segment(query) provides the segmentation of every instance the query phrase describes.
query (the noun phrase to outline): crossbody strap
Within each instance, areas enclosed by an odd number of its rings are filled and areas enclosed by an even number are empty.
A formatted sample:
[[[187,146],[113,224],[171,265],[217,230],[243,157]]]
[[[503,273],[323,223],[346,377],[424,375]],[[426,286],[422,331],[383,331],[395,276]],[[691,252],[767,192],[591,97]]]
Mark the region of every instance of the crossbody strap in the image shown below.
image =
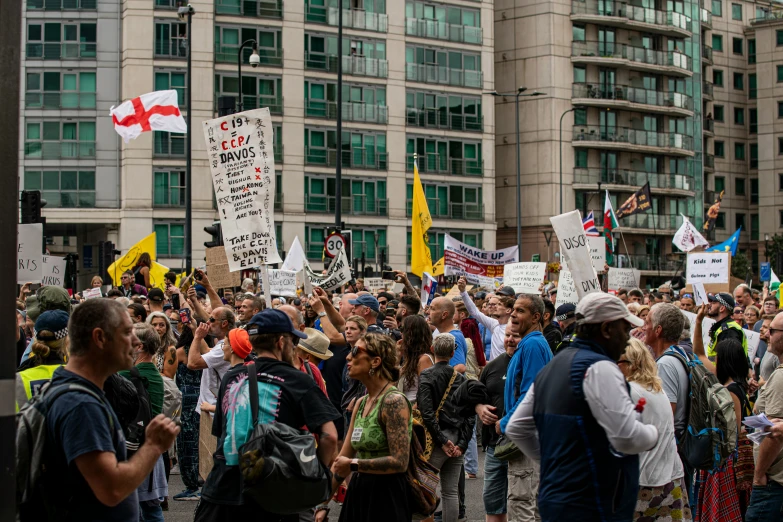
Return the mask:
[[[439,420],[439,413],[445,404],[450,390],[455,380],[458,372],[454,370],[449,382],[447,386],[441,401],[435,413],[436,420]]]
[[[258,422],[258,407],[259,401],[257,385],[257,375],[255,362],[252,362],[246,365],[248,376],[249,396],[251,412],[252,424],[253,430]]]

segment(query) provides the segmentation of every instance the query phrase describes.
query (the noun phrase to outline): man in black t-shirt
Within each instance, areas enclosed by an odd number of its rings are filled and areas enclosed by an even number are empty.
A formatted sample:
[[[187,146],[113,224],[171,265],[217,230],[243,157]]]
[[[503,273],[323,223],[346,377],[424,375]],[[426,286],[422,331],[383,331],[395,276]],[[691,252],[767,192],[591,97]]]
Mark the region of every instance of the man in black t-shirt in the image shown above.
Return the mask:
[[[300,338],[306,338],[305,334],[296,330],[288,316],[280,310],[267,309],[252,317],[247,325],[252,347],[257,357],[255,361],[258,379],[259,397],[258,423],[280,422],[298,429],[306,429],[319,437],[317,456],[326,467],[330,466],[336,454],[337,434],[333,421],[341,416],[310,376],[292,367],[294,347]],[[260,506],[242,497],[239,465],[239,449],[247,440],[252,431],[252,414],[249,410],[249,395],[246,365],[229,370],[221,381],[212,433],[219,438],[214,456],[214,465],[202,489],[202,498],[195,515],[195,522],[237,520],[275,521],[288,522],[299,521],[299,515],[282,516],[270,513]]]

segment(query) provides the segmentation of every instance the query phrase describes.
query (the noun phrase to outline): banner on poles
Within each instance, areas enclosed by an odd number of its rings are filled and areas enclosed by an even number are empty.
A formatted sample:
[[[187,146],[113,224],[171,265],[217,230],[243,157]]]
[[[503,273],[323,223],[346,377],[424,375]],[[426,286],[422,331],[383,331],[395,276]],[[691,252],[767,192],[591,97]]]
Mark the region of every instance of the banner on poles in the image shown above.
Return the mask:
[[[343,247],[339,252],[336,258],[330,265],[326,275],[318,275],[313,272],[309,265],[305,265],[305,271],[311,285],[319,287],[326,291],[332,291],[347,283],[351,278],[351,270],[344,247]]]
[[[519,250],[517,246],[499,250],[487,251],[472,247],[455,239],[446,233],[444,243],[445,275],[464,276],[470,282],[479,283],[470,276],[480,276],[494,278],[503,277],[504,271],[504,265],[519,262]]]

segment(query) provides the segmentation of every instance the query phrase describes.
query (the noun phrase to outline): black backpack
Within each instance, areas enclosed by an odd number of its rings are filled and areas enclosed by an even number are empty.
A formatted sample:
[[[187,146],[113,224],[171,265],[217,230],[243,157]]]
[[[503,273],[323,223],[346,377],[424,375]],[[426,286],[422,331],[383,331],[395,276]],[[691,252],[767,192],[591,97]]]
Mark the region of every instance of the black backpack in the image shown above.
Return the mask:
[[[152,418],[151,406],[149,394],[145,387],[144,383],[145,379],[141,375],[135,366],[130,369],[130,381],[134,385],[139,402],[138,408],[135,418],[127,424],[123,425],[124,434],[126,439],[126,446],[129,458],[139,449],[144,442],[145,438],[145,431]]]

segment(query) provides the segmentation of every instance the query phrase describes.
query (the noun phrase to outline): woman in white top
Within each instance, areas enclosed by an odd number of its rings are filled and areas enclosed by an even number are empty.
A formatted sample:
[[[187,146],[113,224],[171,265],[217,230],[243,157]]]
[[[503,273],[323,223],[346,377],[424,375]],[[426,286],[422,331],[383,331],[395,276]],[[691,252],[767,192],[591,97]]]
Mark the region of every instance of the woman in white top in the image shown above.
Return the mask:
[[[434,363],[431,353],[432,339],[432,333],[425,318],[419,315],[411,315],[404,318],[401,327],[402,338],[398,343],[402,363],[400,379],[397,386],[405,395],[411,403],[415,403],[419,384],[419,376],[424,369],[431,367]]]
[[[649,350],[644,343],[637,339],[631,338],[624,354],[617,363],[630,384],[631,400],[637,404],[640,398],[644,398],[646,402],[641,417],[642,423],[655,425],[659,434],[658,442],[654,448],[639,455],[640,463],[639,494],[633,520],[658,521],[691,521],[692,517],[683,478],[685,473],[676,447],[673,417],[670,402],[662,389],[661,380],[657,374],[657,366]]]

